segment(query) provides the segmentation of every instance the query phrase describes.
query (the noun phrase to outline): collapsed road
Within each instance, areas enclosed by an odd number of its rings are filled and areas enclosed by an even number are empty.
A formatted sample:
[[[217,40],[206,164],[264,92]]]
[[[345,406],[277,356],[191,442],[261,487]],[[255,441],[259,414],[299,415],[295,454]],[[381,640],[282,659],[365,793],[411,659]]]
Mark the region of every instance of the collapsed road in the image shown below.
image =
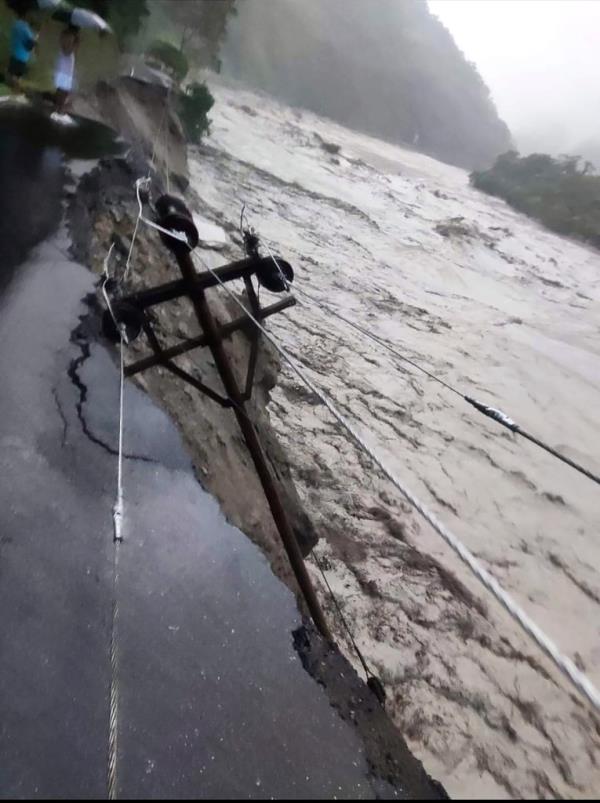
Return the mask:
[[[29,136],[18,115],[4,121],[0,133],[0,244],[0,374],[4,380],[0,401],[0,604],[4,621],[0,634],[0,798],[104,798],[107,794],[111,673],[120,697],[116,795],[125,798],[439,798],[445,796],[410,753],[373,697],[342,658],[303,624],[294,595],[273,573],[261,550],[225,519],[218,504],[196,481],[190,459],[172,422],[136,385],[125,386],[125,522],[116,595],[119,607],[119,661],[117,677],[111,672],[110,647],[114,585],[112,509],[115,495],[118,436],[119,373],[111,354],[98,338],[98,319],[84,300],[94,297],[94,276],[70,257],[68,235],[60,228],[65,143],[46,144]]]

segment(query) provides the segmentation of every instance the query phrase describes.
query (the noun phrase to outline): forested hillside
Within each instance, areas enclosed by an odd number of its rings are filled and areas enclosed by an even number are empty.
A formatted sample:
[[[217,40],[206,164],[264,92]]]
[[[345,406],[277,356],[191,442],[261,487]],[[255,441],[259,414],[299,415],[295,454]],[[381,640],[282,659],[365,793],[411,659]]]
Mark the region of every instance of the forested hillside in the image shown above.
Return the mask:
[[[225,70],[232,75],[298,105],[326,115],[346,125],[396,142],[409,144],[449,162],[468,167],[489,166],[496,156],[510,148],[510,132],[499,118],[487,88],[475,68],[465,58],[442,23],[430,13],[425,0],[302,0],[256,0],[237,4],[238,15],[229,22],[228,35],[222,55]]]

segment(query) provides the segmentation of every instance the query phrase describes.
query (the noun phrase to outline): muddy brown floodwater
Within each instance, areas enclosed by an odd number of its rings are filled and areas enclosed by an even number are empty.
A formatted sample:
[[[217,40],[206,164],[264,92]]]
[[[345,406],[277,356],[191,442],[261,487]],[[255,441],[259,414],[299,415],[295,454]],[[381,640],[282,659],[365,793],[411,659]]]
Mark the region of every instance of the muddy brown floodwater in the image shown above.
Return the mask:
[[[214,83],[217,99],[210,138],[192,154],[191,173],[200,216],[225,227],[233,254],[241,203],[264,238],[296,266],[299,286],[385,338],[438,375],[485,402],[500,407],[527,428],[598,473],[600,466],[600,328],[600,256],[589,249],[549,233],[500,202],[470,189],[466,172],[362,135],[242,89]],[[360,643],[389,685],[393,716],[428,769],[455,797],[580,797],[595,793],[600,785],[600,722],[454,557],[347,440],[325,410],[284,369],[270,407],[273,421],[287,451],[302,498],[322,539],[318,549]],[[600,495],[595,485],[547,455],[474,414],[467,406],[312,306],[301,305],[270,323],[271,329],[399,475],[452,528],[528,612],[598,685],[600,681]]]

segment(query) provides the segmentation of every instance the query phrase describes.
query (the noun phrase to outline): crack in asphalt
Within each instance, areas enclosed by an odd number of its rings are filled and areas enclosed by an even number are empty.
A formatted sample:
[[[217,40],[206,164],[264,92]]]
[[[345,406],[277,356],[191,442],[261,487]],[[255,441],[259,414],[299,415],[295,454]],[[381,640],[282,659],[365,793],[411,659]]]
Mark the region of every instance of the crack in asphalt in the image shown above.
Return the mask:
[[[117,449],[108,444],[92,432],[85,417],[83,409],[88,397],[88,388],[80,376],[80,370],[91,356],[91,349],[89,341],[83,336],[79,325],[71,334],[71,342],[78,347],[81,353],[70,362],[67,373],[71,382],[78,392],[79,398],[76,407],[77,415],[83,431],[88,440],[112,456],[118,457],[119,453]],[[143,455],[124,453],[123,458],[134,461],[155,464],[159,461]]]
[[[68,422],[66,417],[58,394],[57,388],[56,386],[52,388],[52,393],[58,413],[61,419],[63,426],[63,431],[61,443],[61,448],[65,447],[67,439],[68,426]]]

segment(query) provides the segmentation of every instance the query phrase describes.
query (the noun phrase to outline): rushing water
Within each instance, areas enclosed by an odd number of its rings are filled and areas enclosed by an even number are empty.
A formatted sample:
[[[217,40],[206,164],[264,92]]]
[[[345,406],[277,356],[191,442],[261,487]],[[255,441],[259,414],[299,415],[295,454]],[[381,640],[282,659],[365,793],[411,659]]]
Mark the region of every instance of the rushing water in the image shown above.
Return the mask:
[[[192,178],[204,217],[237,226],[242,201],[259,233],[296,267],[298,286],[332,304],[468,394],[499,407],[528,429],[594,470],[600,472],[600,256],[589,249],[553,235],[499,202],[470,189],[466,172],[357,133],[241,89],[218,86],[211,137],[193,159]],[[285,369],[272,401],[271,415],[289,454],[301,494],[323,537],[320,549],[362,645],[389,684],[391,710],[425,764],[455,796],[578,796],[599,789],[600,725],[443,545],[345,438],[326,412]],[[301,305],[270,322],[270,328],[397,472],[459,536],[561,647],[600,685],[600,494],[592,482],[473,412],[467,405],[314,307]]]

